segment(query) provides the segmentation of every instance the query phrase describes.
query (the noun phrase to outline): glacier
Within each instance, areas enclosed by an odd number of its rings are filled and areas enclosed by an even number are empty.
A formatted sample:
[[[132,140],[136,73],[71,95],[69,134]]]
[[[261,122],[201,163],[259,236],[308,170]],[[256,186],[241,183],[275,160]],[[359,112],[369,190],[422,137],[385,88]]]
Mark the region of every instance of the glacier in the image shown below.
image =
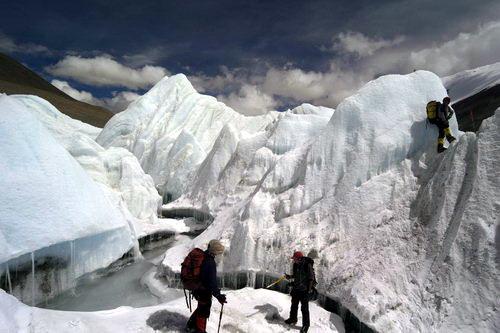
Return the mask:
[[[467,332],[500,330],[497,300],[500,289],[498,258],[499,174],[499,115],[486,120],[478,133],[459,133],[455,116],[449,122],[457,139],[444,154],[436,154],[437,128],[426,123],[425,106],[429,100],[441,100],[447,93],[440,78],[431,72],[417,71],[407,75],[386,75],[368,83],[354,95],[345,99],[335,110],[306,104],[284,112],[271,111],[261,116],[250,117],[242,115],[209,96],[198,94],[183,74],[165,78],[121,113],[114,116],[102,131],[64,119],[42,100],[26,96],[2,97],[1,102],[21,108],[30,121],[42,122],[46,132],[76,168],[113,203],[111,208],[121,214],[120,219],[131,249],[140,227],[151,232],[159,222],[156,216],[161,199],[156,190],[163,196],[163,212],[185,212],[210,216],[206,230],[194,239],[185,238],[167,251],[156,277],[169,277],[179,272],[182,259],[193,246],[205,247],[210,239],[219,238],[228,247],[219,267],[223,274],[279,275],[290,269],[290,254],[296,250],[317,252],[316,271],[320,293],[337,300],[365,324],[378,332]],[[168,220],[169,229],[186,230],[182,221]],[[53,240],[62,247],[73,238]],[[23,252],[28,260],[32,246]]]
[[[165,209],[192,207],[209,213],[216,218],[205,232],[192,241],[168,249],[160,273],[165,275],[179,271],[181,260],[193,246],[204,247],[211,238],[221,238],[229,249],[221,264],[225,273],[245,271],[280,274],[289,268],[289,255],[295,250],[318,251],[317,272],[321,292],[338,300],[367,325],[380,332],[494,330],[498,328],[495,300],[499,288],[498,269],[494,259],[498,206],[498,184],[495,177],[485,176],[499,173],[490,162],[498,159],[498,151],[487,147],[498,145],[497,117],[489,120],[478,135],[459,132],[455,117],[450,120],[452,131],[459,139],[445,154],[436,155],[437,128],[426,123],[424,107],[429,100],[441,100],[447,93],[439,77],[430,72],[419,71],[406,75],[387,75],[368,83],[356,94],[344,100],[335,111],[306,106],[283,113],[250,132],[231,120],[217,125],[209,138],[197,135],[196,146],[205,148],[204,160],[191,166],[189,172],[180,173],[168,165],[170,174],[179,177],[186,186],[169,188],[169,182],[161,177],[152,178],[178,199],[165,205]],[[142,136],[135,141],[130,133],[122,131],[127,122],[121,118],[120,127],[108,125],[101,133],[108,143],[126,147],[150,146],[150,141]],[[179,101],[181,96],[195,94],[182,77],[168,78],[162,85],[173,85],[188,92],[163,90],[162,100]],[[182,127],[173,141],[196,137],[190,128]],[[174,105],[175,116],[185,119],[198,114]],[[154,153],[156,166],[168,163]],[[192,121],[197,124],[212,112],[208,111]],[[163,123],[148,121],[149,126],[166,127]],[[132,150],[140,159],[145,149]],[[174,160],[179,167],[183,167],[183,161]],[[148,134],[161,130],[149,129]]]

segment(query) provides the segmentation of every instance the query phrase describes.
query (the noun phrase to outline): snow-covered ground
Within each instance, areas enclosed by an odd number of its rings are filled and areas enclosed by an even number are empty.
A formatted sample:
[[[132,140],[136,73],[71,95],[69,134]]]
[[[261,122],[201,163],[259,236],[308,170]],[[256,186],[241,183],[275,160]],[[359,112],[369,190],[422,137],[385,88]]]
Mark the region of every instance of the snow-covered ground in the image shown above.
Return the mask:
[[[451,98],[453,104],[457,102],[473,95],[481,91],[494,86],[500,84],[500,62],[457,73],[453,75],[442,78],[444,86],[449,90],[449,95]]]
[[[48,310],[26,306],[0,289],[0,333],[16,333],[33,332],[42,333],[56,332],[60,333],[87,332],[111,333],[122,332],[138,333],[155,332],[177,332],[182,331],[190,315],[183,297],[167,303],[156,306],[139,308],[121,307],[111,310],[95,312],[71,312]],[[262,289],[256,290],[249,288],[227,292],[228,303],[225,305],[221,325],[221,332],[289,332],[291,327],[300,328],[297,326],[289,326],[283,323],[284,319],[288,318],[290,302],[290,296]],[[338,317],[324,310],[312,302],[310,306],[311,318],[311,333],[337,332],[335,325],[339,325]],[[217,332],[220,306],[215,300],[207,327],[208,332]]]

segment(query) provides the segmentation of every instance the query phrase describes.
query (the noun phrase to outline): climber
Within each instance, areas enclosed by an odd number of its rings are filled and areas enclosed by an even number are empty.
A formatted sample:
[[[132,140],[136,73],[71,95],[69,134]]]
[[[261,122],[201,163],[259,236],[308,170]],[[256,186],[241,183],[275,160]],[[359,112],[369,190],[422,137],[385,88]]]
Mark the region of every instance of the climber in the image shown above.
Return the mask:
[[[439,132],[437,149],[438,153],[445,151],[444,143],[445,135],[449,144],[457,139],[453,136],[452,136],[448,121],[454,114],[453,110],[449,105],[451,101],[449,97],[445,97],[441,103],[434,101],[429,102],[427,105],[427,114],[429,122],[436,125],[438,128]]]
[[[186,289],[192,290],[192,294],[198,303],[197,307],[189,319],[186,326],[186,332],[197,333],[205,333],[207,320],[209,318],[212,301],[212,295],[222,304],[226,303],[226,295],[222,294],[217,284],[216,267],[215,257],[224,253],[224,247],[219,240],[211,240],[206,251],[201,250],[196,248],[190,252],[183,262],[181,273],[181,279]]]
[[[293,280],[291,293],[292,301],[291,299],[290,317],[284,322],[291,325],[297,323],[298,306],[299,302],[301,303],[302,321],[302,327],[300,332],[304,333],[308,331],[310,325],[309,308],[309,296],[316,284],[314,269],[313,267],[314,263],[313,259],[306,257],[299,250],[292,255],[293,264],[292,275],[285,274],[285,277],[289,280]]]

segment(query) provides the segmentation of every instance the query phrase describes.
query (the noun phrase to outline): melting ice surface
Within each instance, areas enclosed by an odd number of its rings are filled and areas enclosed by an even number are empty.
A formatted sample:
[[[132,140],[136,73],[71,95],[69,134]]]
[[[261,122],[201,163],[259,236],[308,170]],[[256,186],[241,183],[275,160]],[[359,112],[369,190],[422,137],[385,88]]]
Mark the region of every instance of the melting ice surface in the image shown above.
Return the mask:
[[[153,261],[165,251],[165,248],[161,248],[143,253],[144,259],[140,259],[132,261],[101,274],[91,274],[91,276],[83,279],[73,290],[68,291],[45,303],[43,302],[38,306],[49,309],[71,311],[93,311],[113,309],[122,306],[142,307],[160,304],[160,300],[150,292],[147,286],[143,285],[140,281],[144,274],[155,267]]]

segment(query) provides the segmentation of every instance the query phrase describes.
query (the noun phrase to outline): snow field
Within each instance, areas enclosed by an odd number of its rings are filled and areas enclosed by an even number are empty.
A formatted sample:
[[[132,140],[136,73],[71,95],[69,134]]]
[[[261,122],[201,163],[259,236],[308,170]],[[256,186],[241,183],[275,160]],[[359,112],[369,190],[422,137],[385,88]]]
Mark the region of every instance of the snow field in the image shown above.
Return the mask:
[[[5,333],[15,333],[30,332],[31,328],[35,328],[37,332],[132,332],[178,332],[182,330],[190,314],[183,297],[161,305],[141,308],[121,307],[111,310],[95,312],[69,312],[48,310],[30,307],[21,303],[0,289],[0,326]],[[290,302],[290,296],[262,289],[256,290],[249,288],[227,292],[228,303],[224,307],[224,312],[221,325],[221,332],[290,332],[290,327],[282,322],[288,317]],[[335,324],[339,319],[335,316],[311,302],[310,306],[311,324],[310,332],[337,332]],[[215,299],[207,327],[207,332],[217,332],[220,309],[219,304]]]

